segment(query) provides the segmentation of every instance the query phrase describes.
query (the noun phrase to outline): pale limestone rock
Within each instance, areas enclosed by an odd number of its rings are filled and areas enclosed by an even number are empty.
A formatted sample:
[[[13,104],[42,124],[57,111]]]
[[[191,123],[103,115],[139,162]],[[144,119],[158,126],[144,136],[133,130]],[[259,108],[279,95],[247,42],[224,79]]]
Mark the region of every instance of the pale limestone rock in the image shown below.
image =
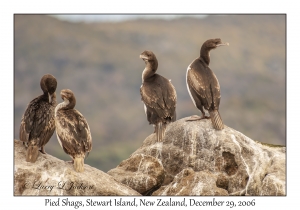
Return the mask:
[[[184,179],[180,179],[180,174],[189,168],[195,172],[193,184],[203,185],[208,188],[207,184],[212,183],[211,189],[222,188],[230,195],[286,195],[286,165],[285,163],[286,151],[285,147],[262,144],[251,139],[239,132],[227,126],[221,131],[213,129],[210,119],[197,121],[184,121],[189,118],[184,118],[170,124],[167,127],[163,142],[156,142],[156,135],[152,134],[145,139],[142,146],[130,156],[128,162],[138,154],[155,157],[163,166],[165,171],[165,178],[161,188],[155,194],[173,195],[180,192],[174,191],[170,191],[177,184],[181,183]],[[206,180],[204,173],[211,173],[212,179]],[[192,195],[193,190],[193,186],[185,186]],[[205,194],[216,195],[217,189],[211,192],[207,191]],[[122,176],[126,176],[126,171],[122,171]]]
[[[48,154],[44,154],[40,153],[36,162],[32,163],[26,162],[25,157],[26,150],[21,141],[15,139],[14,144],[15,151],[14,154],[14,195],[78,195],[103,196],[107,195],[118,196],[125,195],[138,196],[140,194],[132,189],[114,180],[114,178],[107,174],[97,169],[85,164],[84,167],[84,172],[77,172],[73,170],[73,165],[64,161],[58,159]]]
[[[217,187],[216,182],[217,184],[217,176],[210,172],[206,171],[195,172],[190,168],[186,168],[188,169],[183,169],[180,173],[176,175],[174,179],[169,185],[161,187],[159,190],[155,191],[152,195],[161,195],[176,196],[174,195],[181,196],[224,196],[228,195],[227,190]]]
[[[160,187],[164,179],[165,172],[163,167],[160,161],[154,157],[142,154],[137,154],[128,159],[123,161],[114,169],[108,171],[108,174],[114,177],[118,181],[130,187],[143,195],[148,195]]]
[[[140,195],[139,193],[146,195],[208,195],[212,196],[221,195],[286,195],[286,148],[278,146],[264,144],[257,142],[226,126],[222,131],[213,130],[211,120],[188,121],[184,118],[172,123],[167,127],[163,142],[156,142],[156,135],[152,134],[145,139],[142,146],[127,159],[121,162],[118,167],[109,171],[109,175],[86,164],[84,173],[75,172],[72,165],[49,155],[39,154],[37,162],[33,164],[25,161],[25,148],[20,141],[15,140],[15,152],[14,195],[21,195]],[[68,190],[73,182],[77,189]],[[57,189],[61,186],[65,183],[63,189]]]

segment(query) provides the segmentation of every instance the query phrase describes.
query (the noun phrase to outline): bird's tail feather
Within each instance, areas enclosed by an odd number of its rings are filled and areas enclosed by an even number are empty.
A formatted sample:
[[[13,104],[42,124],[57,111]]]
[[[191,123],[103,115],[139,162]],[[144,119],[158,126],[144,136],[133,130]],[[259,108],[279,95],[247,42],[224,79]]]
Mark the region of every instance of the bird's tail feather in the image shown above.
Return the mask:
[[[210,114],[211,119],[213,126],[216,130],[222,130],[224,127],[224,125],[221,118],[220,114],[218,110],[214,110],[209,112]]]
[[[26,161],[28,162],[35,163],[37,159],[39,153],[38,146],[36,145],[29,145],[27,149],[26,157]]]
[[[165,131],[166,127],[167,124],[163,123],[164,122],[159,122],[157,125],[156,133],[157,135],[157,141],[160,142],[161,142],[164,136]]]
[[[79,172],[83,172],[84,170],[84,157],[78,156],[80,157],[75,157],[74,160],[74,167],[75,171]]]

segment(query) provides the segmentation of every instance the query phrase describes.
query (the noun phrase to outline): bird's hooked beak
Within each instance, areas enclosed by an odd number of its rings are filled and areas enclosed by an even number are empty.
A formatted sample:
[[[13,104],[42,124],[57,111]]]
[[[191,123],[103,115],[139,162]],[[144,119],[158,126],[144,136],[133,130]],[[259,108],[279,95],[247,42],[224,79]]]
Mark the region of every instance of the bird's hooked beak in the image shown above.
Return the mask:
[[[62,100],[65,100],[66,98],[66,96],[64,92],[62,90],[61,93],[60,92]]]
[[[216,46],[216,47],[223,46],[229,46],[229,43],[227,42],[225,43],[221,43],[217,45]]]
[[[50,104],[52,102],[52,98],[50,93],[48,91],[48,100]]]
[[[145,57],[147,56],[141,54],[139,57],[140,58],[144,60],[144,61],[149,59],[147,58],[149,57]]]

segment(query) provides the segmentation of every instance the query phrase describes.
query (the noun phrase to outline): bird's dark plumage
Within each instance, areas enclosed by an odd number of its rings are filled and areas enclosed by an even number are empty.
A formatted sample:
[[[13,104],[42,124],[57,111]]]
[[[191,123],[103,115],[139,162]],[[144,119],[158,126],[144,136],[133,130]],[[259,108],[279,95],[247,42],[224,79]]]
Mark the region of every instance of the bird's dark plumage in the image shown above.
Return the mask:
[[[43,91],[43,95],[38,96],[30,102],[22,118],[20,128],[19,135],[20,139],[27,148],[26,161],[34,163],[38,156],[38,149],[41,148],[41,152],[45,154],[45,150],[44,147],[52,136],[55,129],[54,112],[56,104],[56,97],[55,92],[57,85],[57,80],[51,74],[46,74],[41,78],[40,85]]]
[[[224,127],[219,111],[220,100],[221,96],[220,91],[220,86],[217,78],[213,72],[209,67],[210,59],[210,50],[214,49],[220,46],[230,45],[227,43],[222,43],[220,38],[215,39],[210,39],[203,43],[200,52],[200,56],[196,59],[188,66],[186,75],[187,83],[187,88],[194,104],[202,113],[202,117],[198,117],[189,119],[190,120],[197,120],[207,118],[205,115],[204,109],[208,110],[214,128],[220,131]]]
[[[84,171],[84,160],[87,154],[91,151],[92,147],[92,139],[89,126],[86,120],[82,114],[78,110],[74,109],[76,103],[76,99],[72,91],[68,89],[61,90],[61,96],[64,101],[65,102],[59,103],[55,109],[55,118],[56,130],[57,138],[59,142],[65,153],[69,155],[73,159],[74,167],[75,171],[80,172]]]
[[[167,124],[176,120],[176,102],[177,98],[175,89],[169,80],[158,74],[156,72],[158,66],[158,62],[153,52],[149,51],[144,51],[140,56],[145,62],[146,66],[143,72],[142,77],[142,85],[140,89],[141,98],[144,103],[145,113],[150,124],[153,124],[155,127],[155,132],[157,135],[157,140],[162,141]]]

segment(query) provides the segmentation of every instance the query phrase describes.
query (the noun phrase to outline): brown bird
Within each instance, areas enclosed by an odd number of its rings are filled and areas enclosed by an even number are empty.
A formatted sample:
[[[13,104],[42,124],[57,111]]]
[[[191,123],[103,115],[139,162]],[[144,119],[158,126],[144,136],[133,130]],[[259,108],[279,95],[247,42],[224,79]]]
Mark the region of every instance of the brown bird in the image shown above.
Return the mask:
[[[202,115],[201,117],[197,116],[192,116],[188,121],[205,119],[206,118],[211,118],[212,124],[215,129],[220,130],[224,128],[224,125],[221,118],[219,111],[220,100],[221,96],[220,91],[220,86],[217,77],[209,67],[210,59],[210,50],[215,49],[220,46],[226,46],[230,44],[226,43],[222,43],[221,39],[217,38],[215,39],[210,39],[203,43],[200,52],[200,56],[197,58],[188,66],[186,76],[187,84],[187,88],[191,98],[195,106],[201,111]],[[204,109],[208,110],[210,117],[205,116]]]
[[[156,73],[158,66],[158,62],[153,52],[149,51],[145,51],[139,56],[144,60],[146,65],[144,70],[142,74],[142,85],[140,89],[141,98],[144,104],[145,113],[147,117],[149,124],[153,124],[155,128],[154,132],[157,134],[157,141],[162,141],[165,131],[167,124],[176,120],[176,102],[177,98],[175,89],[169,80],[160,75]]]
[[[40,84],[43,94],[39,96],[34,99],[29,103],[25,112],[22,117],[21,122],[19,133],[19,138],[27,148],[26,159],[27,162],[36,162],[38,155],[39,148],[41,148],[40,151],[44,154],[46,154],[44,147],[48,142],[54,132],[55,128],[54,112],[56,104],[56,96],[55,91],[57,86],[57,82],[56,78],[49,74],[45,74],[41,79]]]
[[[61,97],[64,101],[56,106],[55,111],[55,116],[56,132],[59,143],[63,149],[65,153],[69,155],[72,159],[74,166],[75,171],[80,172],[84,172],[84,160],[92,149],[92,139],[90,129],[88,124],[86,120],[82,114],[78,110],[74,109],[76,103],[76,99],[72,91],[68,89],[64,89],[60,91]]]

